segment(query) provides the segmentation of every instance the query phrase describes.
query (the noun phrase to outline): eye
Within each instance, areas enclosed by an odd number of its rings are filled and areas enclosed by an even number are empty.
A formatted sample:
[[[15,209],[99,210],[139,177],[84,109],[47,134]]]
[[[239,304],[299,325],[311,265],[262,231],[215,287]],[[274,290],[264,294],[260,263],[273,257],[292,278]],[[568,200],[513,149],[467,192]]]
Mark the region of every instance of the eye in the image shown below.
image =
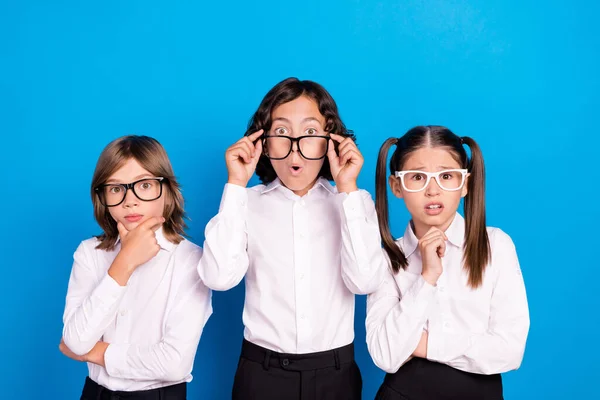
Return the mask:
[[[148,181],[144,182],[142,182],[140,186],[143,190],[147,190],[151,188],[152,188],[152,183]]]
[[[419,173],[415,173],[411,178],[411,179],[416,181],[420,181],[426,178],[425,177],[423,174]]]
[[[280,135],[285,135],[287,133],[287,129],[283,127],[279,127],[274,130],[274,132],[275,134]]]
[[[122,191],[122,187],[118,186],[112,186],[110,187],[109,188],[109,193],[113,194],[117,194],[121,192]]]
[[[318,131],[314,128],[310,128],[306,130],[306,134],[310,135],[314,135],[318,133]]]
[[[443,174],[442,174],[441,178],[444,180],[451,180],[453,177],[451,173],[445,173]]]

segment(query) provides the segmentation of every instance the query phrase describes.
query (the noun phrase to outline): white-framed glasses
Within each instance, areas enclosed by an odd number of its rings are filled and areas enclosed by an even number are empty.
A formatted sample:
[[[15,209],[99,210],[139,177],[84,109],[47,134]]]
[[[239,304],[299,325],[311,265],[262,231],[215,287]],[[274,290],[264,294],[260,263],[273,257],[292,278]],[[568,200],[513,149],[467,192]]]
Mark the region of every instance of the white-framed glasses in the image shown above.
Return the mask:
[[[468,171],[467,169],[450,169],[437,172],[430,172],[415,170],[399,171],[395,171],[395,176],[400,178],[402,186],[407,192],[418,192],[424,190],[429,184],[432,178],[434,178],[439,186],[446,191],[459,191],[464,185]]]

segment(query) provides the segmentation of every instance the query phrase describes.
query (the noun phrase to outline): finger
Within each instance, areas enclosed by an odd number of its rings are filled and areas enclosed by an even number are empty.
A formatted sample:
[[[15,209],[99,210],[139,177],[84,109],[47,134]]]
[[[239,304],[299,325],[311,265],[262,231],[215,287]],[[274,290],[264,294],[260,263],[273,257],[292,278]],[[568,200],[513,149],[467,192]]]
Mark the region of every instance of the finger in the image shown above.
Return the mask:
[[[339,161],[340,166],[344,166],[348,164],[348,163],[352,161],[352,156],[353,158],[352,152],[347,152],[342,156],[340,156],[340,163]]]
[[[248,152],[248,150],[244,147],[240,145],[232,149],[230,155],[232,159],[242,159],[245,163],[249,163],[251,160],[251,156],[252,152]]]
[[[341,162],[341,165],[345,165],[349,159],[355,159],[359,158],[359,155],[355,149],[351,147],[346,147],[344,150],[340,151],[340,155],[339,153],[340,158],[344,160],[344,162]]]
[[[338,156],[336,152],[334,142],[330,139],[329,141],[327,155],[331,165],[335,164],[334,163],[338,158]]]
[[[429,252],[430,251],[435,251],[435,252],[438,256],[439,257],[443,257],[445,253],[446,249],[446,243],[441,237],[437,237],[437,238],[431,240],[426,243],[425,247],[425,251]]]
[[[121,222],[117,222],[117,227],[119,234],[120,238],[122,239],[126,237],[129,231],[127,230]]]
[[[432,227],[428,232],[437,232],[445,239],[443,240],[447,240],[447,236],[446,236],[445,232],[436,227]]]
[[[433,227],[421,238],[424,239],[438,236],[444,238],[444,240],[447,240],[447,238],[444,232],[439,229],[435,227]]]
[[[331,133],[330,132],[330,137],[335,141],[339,143],[343,142],[346,138],[346,137],[337,134]]]
[[[343,150],[347,148],[352,148],[352,147],[357,149],[355,142],[350,138],[346,138],[339,144],[338,149],[338,150],[341,154],[342,150]]]
[[[248,139],[252,142],[256,141],[263,133],[264,131],[265,130],[261,129],[245,137]]]
[[[444,241],[442,241],[440,246],[437,248],[437,252],[439,256],[440,257],[444,257],[446,250],[446,242]]]
[[[258,162],[262,153],[262,142],[260,139],[255,146],[255,150],[252,159],[252,165],[255,166]]]
[[[444,242],[442,238],[437,236],[423,241],[421,245],[422,249],[426,251],[430,251],[434,249],[436,249],[439,244]]]
[[[419,241],[419,242],[424,241],[429,241],[434,238],[443,238],[443,236],[438,232],[434,232],[431,232],[423,236]]]
[[[136,229],[148,229],[155,230],[159,229],[155,227],[159,227],[165,222],[165,218],[163,217],[151,217],[138,226]]]
[[[441,238],[437,238],[432,240],[428,243],[426,247],[428,251],[435,251],[438,256],[441,257],[445,252],[445,241]]]
[[[150,229],[155,232],[162,227],[165,221],[165,218],[163,217],[161,217],[161,221],[156,224],[152,226],[151,227]]]
[[[340,158],[344,156],[349,153],[353,149],[350,147],[346,147],[342,148],[340,144],[340,147],[338,147],[338,151],[339,155]]]
[[[238,145],[239,146],[245,150],[251,157],[251,159],[255,151],[255,146],[247,137],[243,139],[242,140]]]

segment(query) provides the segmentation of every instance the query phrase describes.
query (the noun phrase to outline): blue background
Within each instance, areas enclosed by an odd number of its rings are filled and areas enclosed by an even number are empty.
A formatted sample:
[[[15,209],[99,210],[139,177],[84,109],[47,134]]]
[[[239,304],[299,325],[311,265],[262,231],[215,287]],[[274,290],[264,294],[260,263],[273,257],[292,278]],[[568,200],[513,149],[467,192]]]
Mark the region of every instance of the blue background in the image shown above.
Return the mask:
[[[594,146],[598,133],[592,117],[598,110],[600,35],[597,1],[389,1],[215,2],[171,1],[1,1],[0,6],[0,145],[2,229],[0,233],[1,297],[0,386],[4,397],[78,399],[87,367],[62,356],[57,349],[61,334],[64,299],[74,251],[80,241],[100,232],[93,219],[88,187],[99,152],[113,138],[133,133],[155,136],[166,148],[185,191],[192,239],[202,245],[204,226],[217,211],[226,172],[223,156],[226,147],[239,138],[264,94],[279,80],[291,76],[319,81],[333,94],[348,127],[355,130],[366,161],[358,184],[373,193],[377,149],[387,137],[398,136],[417,124],[441,124],[479,141],[486,159],[488,224],[503,228],[515,240],[527,286],[531,312],[531,329],[522,369],[505,375],[506,399],[590,399],[597,390],[598,329],[597,268],[598,185]],[[214,293],[214,313],[205,330],[196,359],[189,399],[225,399],[229,395],[242,337],[243,284],[229,292]],[[384,375],[371,362],[365,344],[365,297],[358,297],[356,316],[357,359],[364,377],[364,399],[372,398]],[[400,236],[408,219],[402,201],[392,201],[393,232]]]

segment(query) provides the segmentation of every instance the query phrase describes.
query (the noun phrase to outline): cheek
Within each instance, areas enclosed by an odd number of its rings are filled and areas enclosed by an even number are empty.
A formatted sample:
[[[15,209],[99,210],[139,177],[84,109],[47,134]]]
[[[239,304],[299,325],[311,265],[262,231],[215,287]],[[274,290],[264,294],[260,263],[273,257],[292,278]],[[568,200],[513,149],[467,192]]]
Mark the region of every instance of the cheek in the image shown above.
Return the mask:
[[[424,200],[421,194],[421,196],[420,197],[420,193],[415,193],[407,192],[403,194],[403,199],[405,203],[407,208],[409,211],[414,210],[416,210],[422,208],[422,205]]]
[[[150,212],[152,216],[163,216],[165,207],[165,201],[164,194],[161,198],[153,202],[149,203],[150,208],[151,206]]]
[[[310,173],[310,174],[315,176],[316,177],[322,168],[324,163],[324,160],[316,160],[314,161],[308,161],[306,165],[307,169]]]
[[[117,206],[118,207],[109,207],[108,209],[109,213],[111,216],[115,221],[119,221],[122,218],[123,214],[123,210],[121,207]]]

